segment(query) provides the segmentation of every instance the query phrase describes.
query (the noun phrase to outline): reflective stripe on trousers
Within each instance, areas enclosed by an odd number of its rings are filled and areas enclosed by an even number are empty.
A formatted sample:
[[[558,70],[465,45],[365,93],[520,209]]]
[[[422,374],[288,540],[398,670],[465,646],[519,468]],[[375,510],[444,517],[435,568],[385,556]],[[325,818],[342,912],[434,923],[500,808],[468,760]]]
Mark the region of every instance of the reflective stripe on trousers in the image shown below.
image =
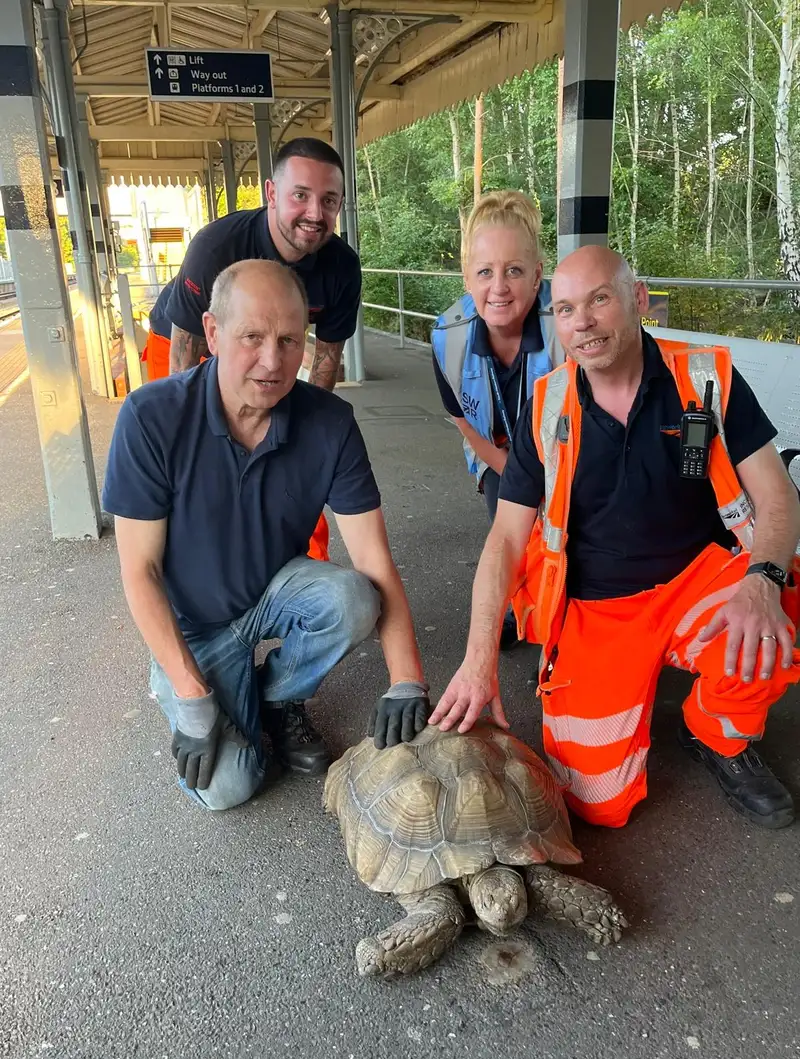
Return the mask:
[[[544,747],[570,808],[590,822],[610,826],[624,826],[634,805],[647,795],[646,760],[650,744],[650,720],[658,675],[666,662],[699,674],[682,708],[689,730],[714,750],[732,757],[762,735],[768,711],[790,685],[800,680],[800,652],[795,651],[793,665],[786,671],[777,666],[771,678],[745,684],[738,678],[724,675],[725,633],[706,644],[697,638],[717,610],[733,596],[750,560],[746,553],[736,557],[717,545],[711,545],[681,574],[667,585],[631,597],[594,602],[570,601],[558,645],[558,655],[548,681],[542,684]]]

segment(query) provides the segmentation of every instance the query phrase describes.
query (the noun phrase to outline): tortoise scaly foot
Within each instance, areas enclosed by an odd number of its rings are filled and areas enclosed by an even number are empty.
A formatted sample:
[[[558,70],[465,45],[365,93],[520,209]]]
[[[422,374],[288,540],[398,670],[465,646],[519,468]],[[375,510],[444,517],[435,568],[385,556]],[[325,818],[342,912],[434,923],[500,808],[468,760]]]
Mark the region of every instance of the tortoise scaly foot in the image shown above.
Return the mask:
[[[623,929],[629,926],[623,913],[610,893],[603,888],[566,874],[545,865],[531,865],[523,869],[530,905],[549,918],[570,923],[587,934],[595,944],[606,946],[620,941]]]
[[[438,959],[460,934],[465,922],[465,913],[455,892],[447,885],[439,885],[419,894],[395,896],[407,912],[406,916],[377,935],[361,939],[356,948],[356,963],[360,975],[391,977],[398,974],[409,974],[426,967]]]

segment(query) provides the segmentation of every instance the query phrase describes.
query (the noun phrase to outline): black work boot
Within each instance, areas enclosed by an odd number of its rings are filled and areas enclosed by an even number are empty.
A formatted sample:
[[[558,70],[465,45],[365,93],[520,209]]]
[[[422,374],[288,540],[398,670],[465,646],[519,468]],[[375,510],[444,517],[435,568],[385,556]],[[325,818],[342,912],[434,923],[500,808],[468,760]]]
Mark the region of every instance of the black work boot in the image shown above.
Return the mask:
[[[683,721],[679,731],[679,743],[697,759],[703,762],[719,783],[727,799],[734,809],[752,822],[767,828],[776,829],[790,825],[794,819],[794,806],[792,796],[751,746],[733,757],[727,757],[712,750],[691,733]]]
[[[264,729],[271,739],[275,755],[284,766],[292,771],[308,775],[317,775],[326,772],[331,762],[331,757],[320,734],[315,730],[306,713],[304,702],[300,701],[262,703],[262,718]]]

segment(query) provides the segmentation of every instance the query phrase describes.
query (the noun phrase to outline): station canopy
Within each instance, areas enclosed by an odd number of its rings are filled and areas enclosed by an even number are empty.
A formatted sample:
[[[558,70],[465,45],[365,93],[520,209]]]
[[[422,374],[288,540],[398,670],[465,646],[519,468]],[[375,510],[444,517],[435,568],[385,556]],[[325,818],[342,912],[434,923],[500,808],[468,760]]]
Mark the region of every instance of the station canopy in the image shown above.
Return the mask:
[[[86,1],[73,4],[69,16],[76,90],[87,97],[91,136],[100,143],[101,165],[110,178],[150,182],[159,178],[180,181],[201,178],[208,164],[219,159],[219,140],[234,141],[239,174],[255,174],[253,108],[249,103],[201,102],[155,102],[149,98],[145,49],[152,46],[179,49],[252,49],[270,52],[275,100],[270,106],[273,144],[306,135],[331,139],[330,20],[325,7],[307,0],[285,0],[278,9],[260,0],[219,0],[209,5],[187,0],[170,0],[166,3],[143,0]],[[356,94],[358,105],[357,137],[359,146],[488,90],[562,52],[564,0],[361,0],[339,7],[352,11]],[[621,25],[639,22],[671,5],[663,0],[621,0]]]

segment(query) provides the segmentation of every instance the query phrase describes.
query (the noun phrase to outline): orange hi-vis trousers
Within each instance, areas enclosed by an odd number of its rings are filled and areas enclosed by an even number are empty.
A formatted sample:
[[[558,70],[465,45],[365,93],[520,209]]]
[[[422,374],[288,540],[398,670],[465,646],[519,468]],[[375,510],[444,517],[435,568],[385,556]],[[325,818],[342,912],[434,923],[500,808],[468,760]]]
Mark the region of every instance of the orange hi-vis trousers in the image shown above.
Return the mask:
[[[650,723],[658,675],[665,664],[699,674],[682,708],[688,729],[712,750],[733,757],[763,735],[768,710],[800,676],[800,651],[795,650],[791,668],[782,669],[780,648],[772,677],[766,681],[759,678],[760,651],[752,683],[725,675],[724,658],[727,638],[725,632],[704,644],[697,637],[721,606],[733,597],[751,559],[747,552],[734,557],[722,547],[710,544],[686,570],[668,584],[628,597],[597,601],[569,600],[552,671],[541,685],[544,747],[569,807],[589,823],[617,827],[625,825],[634,806],[647,795],[646,760],[650,742]],[[797,589],[785,592],[782,605],[792,621],[797,622]]]
[[[170,350],[171,340],[149,331],[146,344],[142,359],[147,366],[148,381],[166,377],[170,374]]]

